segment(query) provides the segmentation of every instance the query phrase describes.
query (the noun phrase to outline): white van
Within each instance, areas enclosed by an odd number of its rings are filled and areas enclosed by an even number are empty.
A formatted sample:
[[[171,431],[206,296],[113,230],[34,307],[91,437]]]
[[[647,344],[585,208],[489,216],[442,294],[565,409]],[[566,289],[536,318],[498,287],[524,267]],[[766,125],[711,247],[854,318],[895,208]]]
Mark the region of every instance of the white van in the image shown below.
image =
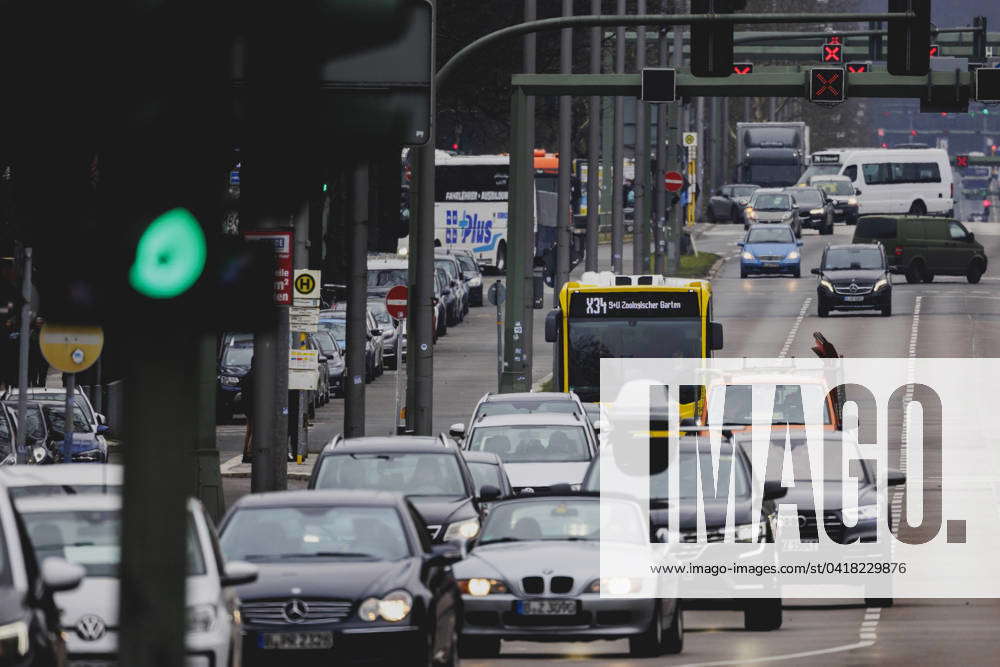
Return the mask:
[[[833,164],[839,165],[836,173],[849,177],[858,192],[859,214],[903,214],[952,216],[954,211],[954,186],[952,169],[946,150],[936,149],[862,149],[824,152],[817,161],[817,154],[813,155],[814,162],[830,171]]]

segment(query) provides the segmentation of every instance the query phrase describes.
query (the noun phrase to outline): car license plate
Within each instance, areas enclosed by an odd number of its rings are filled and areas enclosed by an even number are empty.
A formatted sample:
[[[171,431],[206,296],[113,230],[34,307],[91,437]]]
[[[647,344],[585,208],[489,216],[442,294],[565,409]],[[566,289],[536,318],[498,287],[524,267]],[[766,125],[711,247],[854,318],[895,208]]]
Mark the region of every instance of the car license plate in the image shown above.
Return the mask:
[[[864,300],[864,296],[846,296],[845,295],[844,300],[850,302],[859,302]]]
[[[523,615],[575,615],[577,612],[577,602],[574,600],[530,600],[517,602],[517,613]]]
[[[769,268],[775,268],[779,266],[779,262],[763,262],[763,266]]]
[[[333,645],[333,634],[329,632],[286,632],[284,633],[263,633],[259,635],[258,647],[264,649],[330,649]]]
[[[835,208],[835,213],[840,214],[844,213],[844,210],[846,209],[841,208],[837,208],[836,210]]]

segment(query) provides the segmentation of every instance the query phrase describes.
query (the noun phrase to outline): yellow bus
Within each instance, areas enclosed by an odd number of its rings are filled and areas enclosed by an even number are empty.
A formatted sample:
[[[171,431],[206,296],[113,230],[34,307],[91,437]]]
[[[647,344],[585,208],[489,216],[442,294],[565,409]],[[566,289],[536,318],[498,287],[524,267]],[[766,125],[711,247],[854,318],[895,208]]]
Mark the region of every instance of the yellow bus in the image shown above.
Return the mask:
[[[560,293],[559,307],[548,314],[545,325],[546,342],[556,343],[558,353],[552,384],[559,391],[574,391],[584,403],[600,401],[600,358],[708,358],[723,345],[722,325],[712,320],[712,294],[710,281],[704,280],[665,277],[657,275],[616,275],[610,272],[585,272],[578,282],[567,282]],[[700,416],[700,397],[682,394],[680,417],[684,419]]]

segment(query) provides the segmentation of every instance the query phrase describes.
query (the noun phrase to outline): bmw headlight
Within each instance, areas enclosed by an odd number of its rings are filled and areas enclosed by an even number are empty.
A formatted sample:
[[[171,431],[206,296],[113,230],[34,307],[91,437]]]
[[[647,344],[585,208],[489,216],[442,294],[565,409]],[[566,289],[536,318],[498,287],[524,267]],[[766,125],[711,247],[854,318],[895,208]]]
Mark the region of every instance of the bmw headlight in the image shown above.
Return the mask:
[[[787,254],[786,259],[791,260],[799,259],[800,255],[799,251],[795,250],[793,250]]]
[[[820,215],[824,213],[824,209],[820,208],[815,208],[810,210],[810,214],[813,215]]]
[[[215,605],[209,604],[191,606],[187,608],[187,633],[207,633],[213,630],[216,622],[217,612]]]
[[[756,527],[752,523],[748,524],[737,525],[735,533],[736,542],[761,542],[765,540],[766,536],[766,523],[763,521],[758,521]]]
[[[639,592],[642,586],[642,580],[637,578],[623,577],[618,577],[600,578],[592,582],[587,590],[592,593],[604,593],[612,595],[624,595]]]
[[[824,278],[819,281],[820,286],[832,292],[833,291],[833,287],[829,280],[828,280]]]
[[[18,621],[0,626],[0,657],[4,658],[27,655],[29,647],[28,625],[23,621]]]
[[[472,578],[458,580],[457,583],[461,593],[476,597],[484,597],[493,594],[505,594],[509,592],[509,588],[505,582],[499,580],[486,578]]]
[[[755,258],[752,252],[748,251],[743,251],[742,254],[742,258],[748,260],[754,260]]]
[[[877,516],[877,505],[867,505],[854,508],[843,508],[842,513],[845,523],[856,524],[862,521],[876,520]]]
[[[474,518],[449,524],[444,535],[444,541],[449,541],[466,540],[474,538],[479,533],[480,525],[478,518]]]
[[[873,289],[874,291],[878,291],[888,285],[888,280],[885,278],[879,278],[875,283]]]
[[[857,206],[858,204],[858,199],[855,197],[849,197],[847,200],[847,205],[852,206]]]
[[[359,605],[358,615],[363,621],[374,622],[380,617],[385,621],[398,622],[406,618],[412,609],[412,596],[404,590],[396,590],[381,598],[368,598]]]
[[[239,385],[241,378],[234,376],[221,376],[221,384],[231,386]]]

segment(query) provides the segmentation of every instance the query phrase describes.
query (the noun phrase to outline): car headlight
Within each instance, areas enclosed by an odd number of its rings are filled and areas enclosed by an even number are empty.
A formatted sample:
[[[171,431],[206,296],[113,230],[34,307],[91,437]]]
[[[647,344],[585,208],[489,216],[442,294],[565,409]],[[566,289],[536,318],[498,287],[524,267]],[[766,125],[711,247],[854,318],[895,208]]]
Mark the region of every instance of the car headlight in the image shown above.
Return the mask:
[[[800,255],[799,251],[795,250],[793,250],[787,254],[786,259],[791,260],[799,259]]]
[[[742,258],[748,260],[754,260],[755,258],[752,252],[748,251],[743,251],[742,254]]]
[[[211,632],[215,627],[217,612],[215,605],[209,604],[191,606],[187,608],[187,633],[204,633]]]
[[[505,594],[509,592],[509,588],[505,582],[499,580],[486,578],[471,578],[458,580],[457,584],[462,594],[466,594],[475,597],[484,597],[493,594]]]
[[[855,197],[849,197],[846,202],[848,206],[857,206],[858,204],[858,199]]]
[[[762,520],[757,522],[756,530],[752,523],[748,524],[737,525],[735,533],[736,542],[762,542],[766,537],[766,523]]]
[[[0,626],[0,657],[4,658],[18,656],[25,656],[29,650],[29,646],[28,625],[23,621],[18,621]]]
[[[481,276],[476,276],[469,280],[469,287],[478,287],[482,285],[482,280]]]
[[[619,577],[600,578],[592,582],[587,590],[592,593],[604,593],[614,595],[624,595],[638,592],[642,586],[642,580],[637,578]]]
[[[789,220],[793,218],[794,216],[794,211],[790,211],[783,214],[782,220]]]
[[[842,511],[843,518],[846,523],[856,524],[861,521],[875,520],[877,517],[877,505],[867,505],[854,508],[844,508]]]
[[[221,376],[221,384],[226,385],[232,386],[240,384],[241,378],[234,376]]]
[[[881,289],[889,284],[887,278],[881,278],[876,281],[872,290],[877,291]]]
[[[466,520],[453,523],[449,525],[445,532],[443,541],[466,540],[474,538],[479,533],[480,525],[478,518],[472,518]]]
[[[32,456],[36,463],[41,463],[45,460],[48,455],[48,452],[45,447],[41,446],[35,446],[32,450]]]
[[[399,255],[404,257],[408,255],[408,247],[403,247],[398,250]]]
[[[824,213],[824,209],[820,208],[815,208],[810,210],[810,214],[813,215],[820,215]]]
[[[745,209],[745,214],[747,218],[752,219],[756,219],[757,215],[754,209],[749,207]]]
[[[381,598],[368,598],[360,604],[358,614],[362,621],[374,622],[380,617],[384,620],[391,622],[399,622],[408,616],[412,608],[412,596],[404,590],[396,590]]]
[[[655,536],[658,542],[665,543],[669,542],[672,543],[679,543],[681,540],[681,533],[677,530],[672,531],[664,527],[656,529]]]
[[[819,281],[820,286],[823,287],[829,291],[833,292],[833,287],[829,280],[828,280],[824,278]]]

